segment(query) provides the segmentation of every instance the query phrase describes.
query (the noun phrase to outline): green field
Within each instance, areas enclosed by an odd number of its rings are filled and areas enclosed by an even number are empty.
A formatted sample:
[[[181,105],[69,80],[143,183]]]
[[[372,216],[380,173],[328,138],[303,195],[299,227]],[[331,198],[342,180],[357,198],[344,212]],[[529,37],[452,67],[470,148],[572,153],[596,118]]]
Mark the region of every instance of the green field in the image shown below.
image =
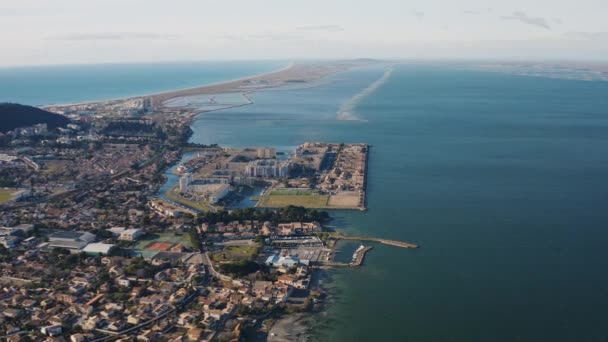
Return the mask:
[[[218,262],[226,262],[248,260],[253,260],[257,255],[259,251],[259,246],[230,246],[225,248],[221,251],[210,253],[211,261]]]
[[[328,206],[329,195],[324,195],[312,192],[313,191],[295,191],[289,192],[282,190],[275,190],[270,193],[261,197],[258,203],[258,207],[278,208],[285,207],[290,205],[299,206],[310,208],[324,208]]]
[[[319,194],[315,190],[303,189],[283,188],[285,189],[276,189],[272,190],[272,195],[317,195]]]
[[[16,192],[16,190],[14,189],[0,189],[0,204],[4,203],[10,200],[12,196],[12,194]]]
[[[173,246],[177,244],[181,244],[189,248],[193,247],[188,234],[176,235],[173,233],[163,233],[159,234],[149,234],[142,239],[137,242],[133,249],[143,250],[149,245],[155,242],[165,242],[173,244]]]

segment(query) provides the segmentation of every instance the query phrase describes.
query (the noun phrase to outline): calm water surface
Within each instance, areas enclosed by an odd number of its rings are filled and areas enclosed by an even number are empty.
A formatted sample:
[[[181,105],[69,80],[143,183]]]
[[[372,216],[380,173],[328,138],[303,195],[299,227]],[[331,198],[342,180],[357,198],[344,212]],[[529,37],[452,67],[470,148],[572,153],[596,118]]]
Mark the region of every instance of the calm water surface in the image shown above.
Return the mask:
[[[608,83],[526,77],[437,67],[401,65],[374,93],[360,101],[353,114],[362,121],[336,121],[340,106],[383,75],[384,69],[366,69],[334,76],[327,83],[312,89],[258,93],[253,106],[201,115],[194,127],[194,142],[244,146],[277,146],[287,150],[305,141],[366,142],[372,144],[367,212],[335,212],[336,223],[349,233],[400,239],[421,244],[419,251],[377,245],[361,269],[334,271],[330,286],[334,302],[313,328],[316,341],[608,341],[607,313],[608,301],[608,234],[606,230],[608,195]],[[346,244],[342,253],[350,255],[354,246]]]
[[[84,65],[49,66],[5,68],[0,68],[0,102],[13,102],[32,105],[45,105],[110,99],[149,94],[164,91],[187,88],[229,80],[272,71],[286,66],[287,62],[273,61],[260,61],[256,62],[207,62],[161,63]]]
[[[287,151],[306,141],[365,142],[373,145],[371,152],[367,212],[335,212],[335,224],[348,233],[399,239],[421,244],[420,250],[409,250],[377,245],[360,269],[331,271],[330,291],[333,302],[313,327],[315,341],[608,341],[608,273],[608,233],[605,228],[608,217],[608,83],[526,77],[429,66],[401,65],[371,93],[365,89],[385,74],[385,68],[370,68],[334,75],[314,88],[273,91],[253,94],[256,104],[231,110],[201,114],[193,126],[195,142],[238,146],[274,146]],[[0,68],[0,101],[42,104],[113,98],[211,83],[280,68],[284,63],[244,63],[220,66],[216,65],[144,65],[47,68],[20,70]],[[336,121],[340,108],[350,108],[350,121]],[[342,254],[351,255],[355,244],[344,244]]]

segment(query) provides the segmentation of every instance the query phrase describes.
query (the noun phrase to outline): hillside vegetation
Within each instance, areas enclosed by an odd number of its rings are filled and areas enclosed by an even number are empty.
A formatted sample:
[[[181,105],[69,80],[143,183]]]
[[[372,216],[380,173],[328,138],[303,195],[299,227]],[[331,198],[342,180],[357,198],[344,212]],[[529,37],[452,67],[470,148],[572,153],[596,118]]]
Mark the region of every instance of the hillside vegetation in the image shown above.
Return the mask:
[[[61,115],[49,112],[35,107],[11,103],[0,103],[0,132],[5,133],[19,127],[26,127],[42,123],[46,123],[49,130],[59,127],[64,127],[69,123],[69,119]]]

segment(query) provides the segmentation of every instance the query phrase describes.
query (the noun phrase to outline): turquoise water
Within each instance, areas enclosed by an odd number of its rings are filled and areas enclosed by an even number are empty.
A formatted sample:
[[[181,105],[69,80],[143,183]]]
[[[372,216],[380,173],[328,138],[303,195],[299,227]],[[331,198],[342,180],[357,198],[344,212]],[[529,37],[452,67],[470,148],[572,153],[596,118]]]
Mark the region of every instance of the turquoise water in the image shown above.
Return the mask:
[[[608,339],[605,309],[608,305],[608,257],[606,223],[608,216],[608,157],[608,83],[539,78],[434,67],[401,65],[378,90],[358,102],[353,114],[364,121],[336,121],[340,106],[383,75],[384,68],[362,70],[338,75],[318,88],[254,94],[256,105],[201,115],[194,127],[194,142],[246,146],[272,145],[287,149],[308,140],[372,143],[367,212],[335,212],[335,223],[347,232],[411,241],[423,246],[415,251],[380,245],[369,254],[364,268],[331,272],[332,303],[312,328],[317,341],[602,341]],[[342,253],[351,255],[354,245],[346,245]]]
[[[145,63],[135,64],[73,65],[6,68],[0,68],[0,102],[14,102],[32,105],[46,105],[110,99],[149,94],[164,91],[187,88],[229,80],[276,70],[287,65],[285,61],[270,61],[242,62],[233,62]]]

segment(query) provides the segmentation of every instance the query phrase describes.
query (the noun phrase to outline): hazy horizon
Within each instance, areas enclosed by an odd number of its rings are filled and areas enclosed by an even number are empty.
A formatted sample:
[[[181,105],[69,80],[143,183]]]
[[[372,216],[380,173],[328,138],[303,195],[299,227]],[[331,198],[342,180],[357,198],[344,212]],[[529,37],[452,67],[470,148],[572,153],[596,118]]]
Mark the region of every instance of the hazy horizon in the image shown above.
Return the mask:
[[[603,17],[608,11],[608,3],[592,0],[574,2],[540,0],[533,3],[521,0],[507,2],[472,0],[449,2],[438,0],[415,2],[391,0],[354,3],[344,0],[326,2],[315,0],[305,2],[270,0],[254,4],[240,0],[222,2],[185,0],[176,5],[157,0],[111,0],[95,3],[72,0],[59,0],[43,4],[34,0],[5,0],[0,6],[0,29],[11,34],[0,35],[0,43],[6,52],[0,56],[0,67],[35,65],[214,61],[332,59],[373,58],[399,60],[535,60],[608,61],[608,23]]]
[[[133,61],[118,61],[108,62],[100,61],[69,63],[37,64],[28,64],[0,65],[0,69],[56,67],[96,66],[103,65],[149,65],[203,63],[228,63],[232,62],[236,63],[243,62],[283,62],[287,63],[292,62],[296,63],[301,62],[333,62],[359,60],[369,59],[377,62],[396,63],[419,63],[423,64],[442,63],[453,63],[457,64],[478,63],[548,63],[546,64],[563,63],[569,64],[580,63],[586,65],[608,66],[608,60],[595,59],[553,58],[502,58],[498,57],[494,58],[421,58],[417,59],[409,58],[382,58],[355,57],[351,58],[333,58],[281,59],[263,58],[255,59],[251,58],[247,59],[202,59],[198,60],[192,59],[188,59]]]

